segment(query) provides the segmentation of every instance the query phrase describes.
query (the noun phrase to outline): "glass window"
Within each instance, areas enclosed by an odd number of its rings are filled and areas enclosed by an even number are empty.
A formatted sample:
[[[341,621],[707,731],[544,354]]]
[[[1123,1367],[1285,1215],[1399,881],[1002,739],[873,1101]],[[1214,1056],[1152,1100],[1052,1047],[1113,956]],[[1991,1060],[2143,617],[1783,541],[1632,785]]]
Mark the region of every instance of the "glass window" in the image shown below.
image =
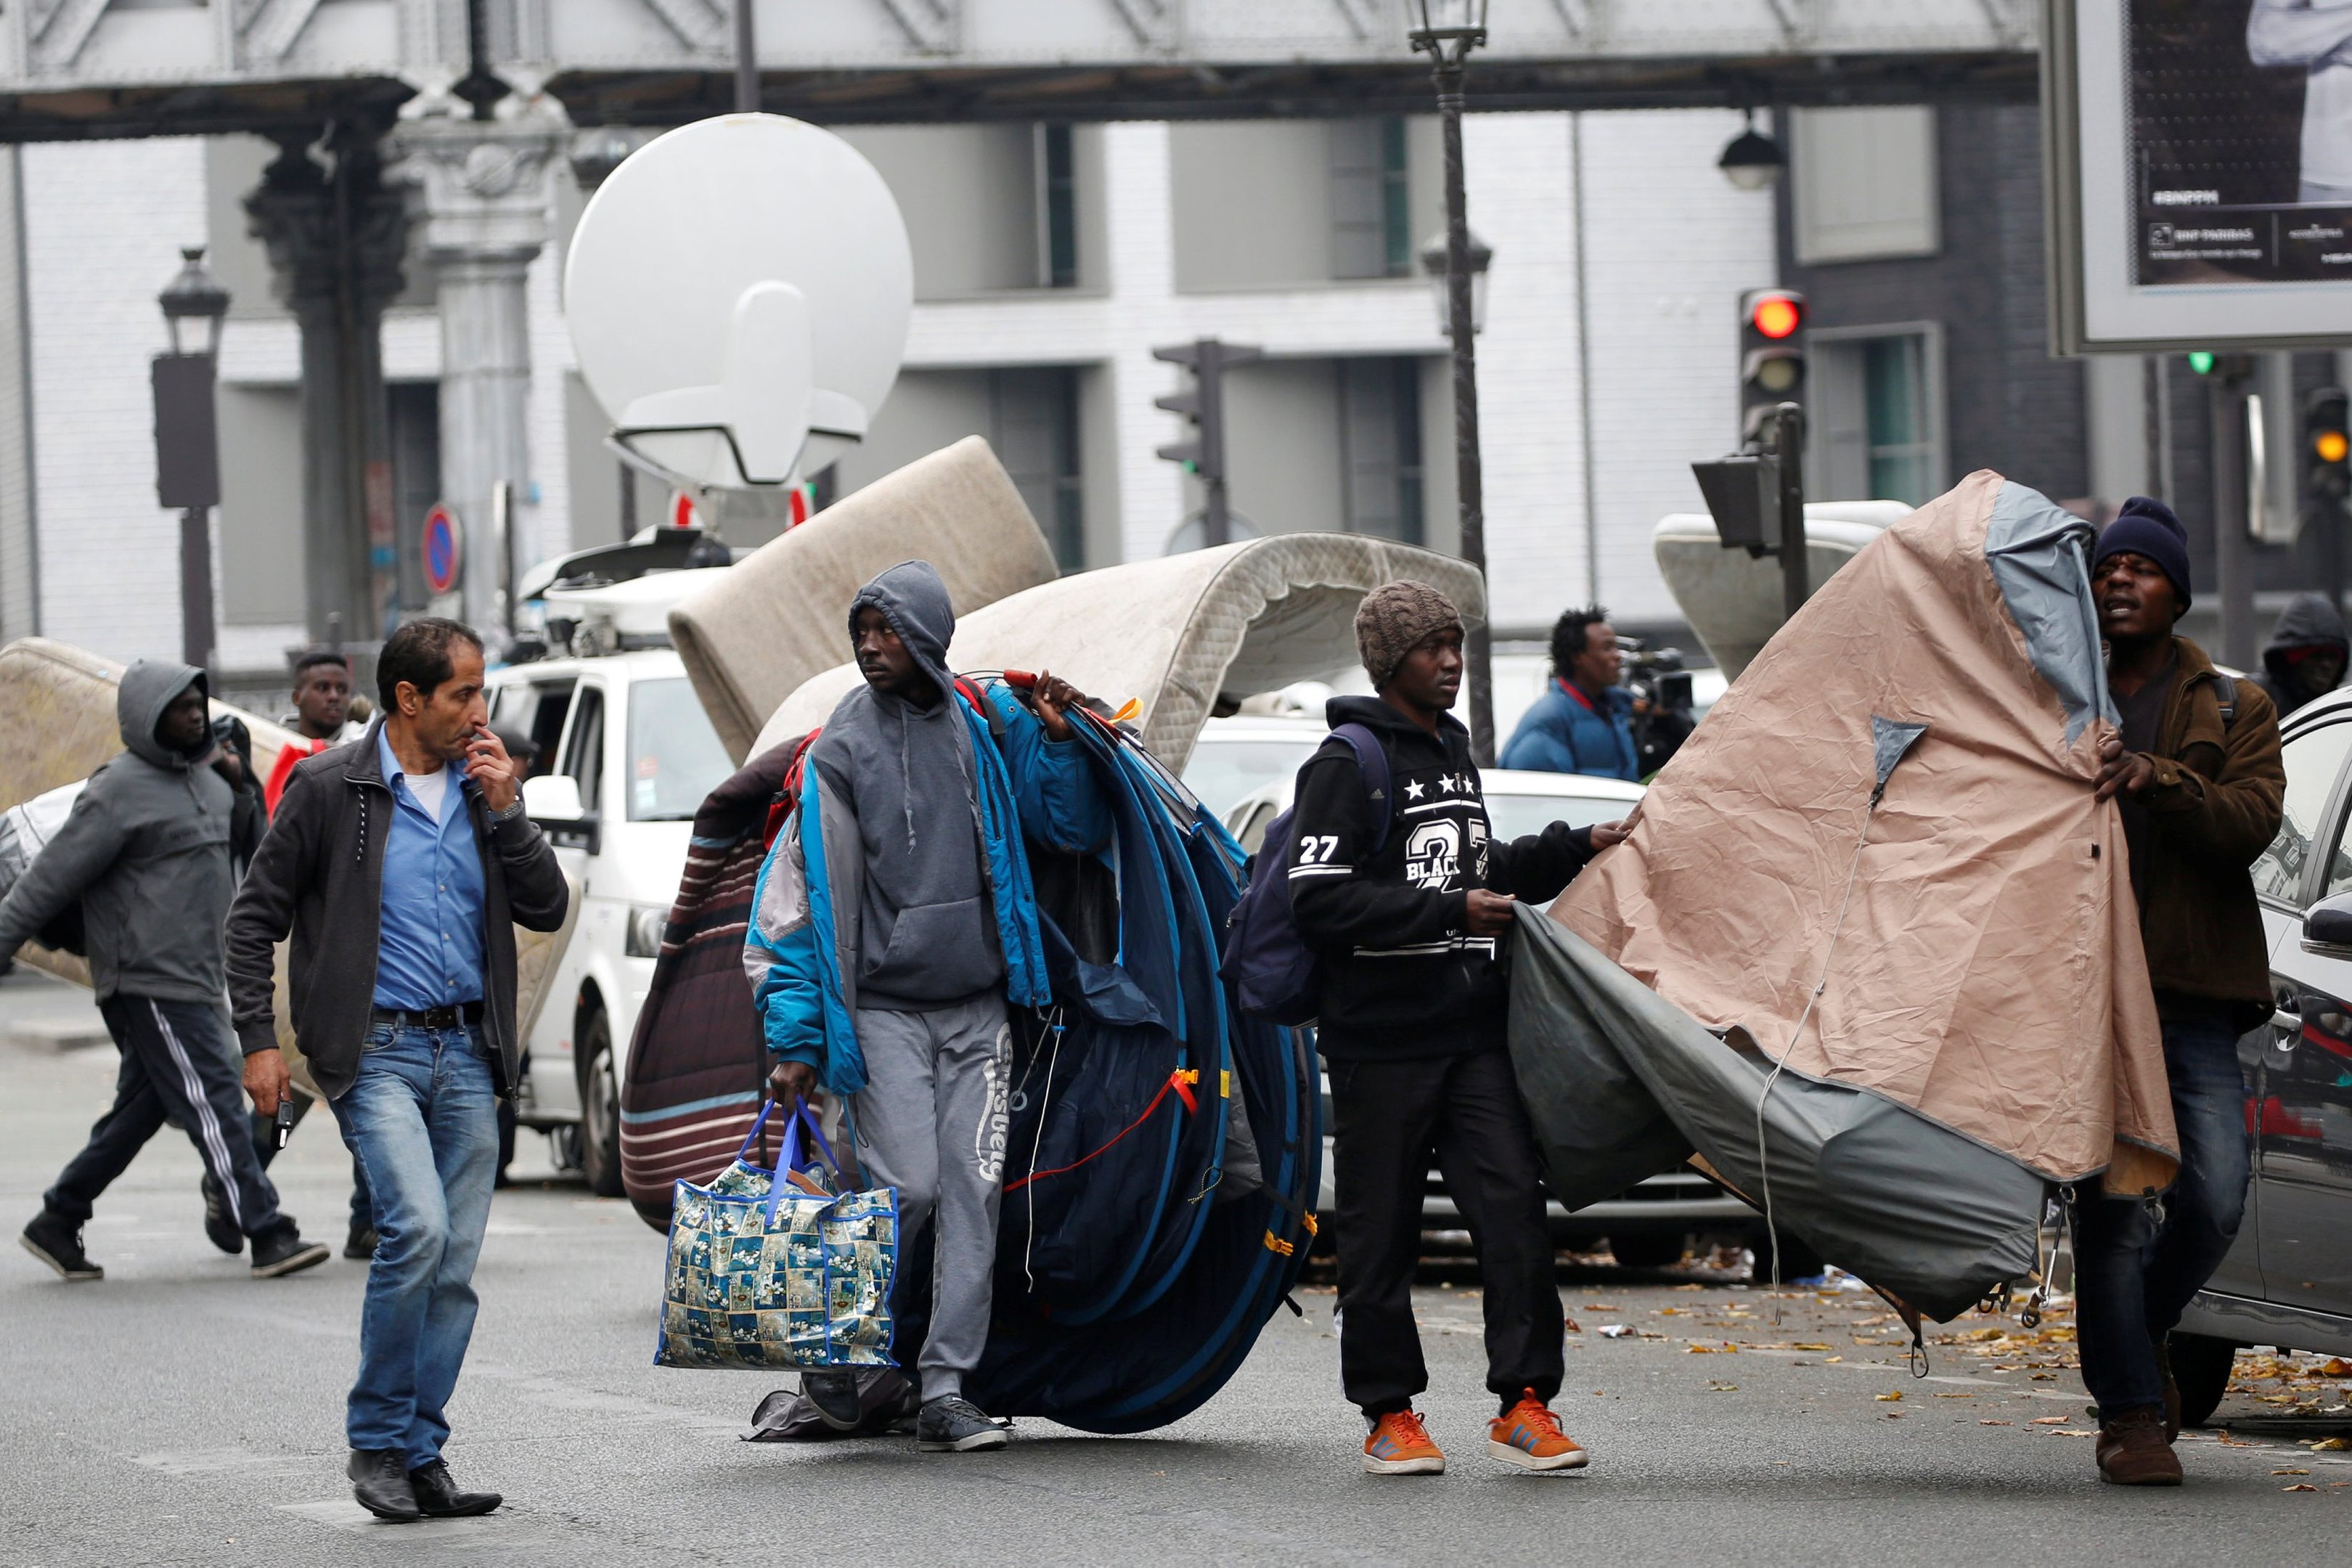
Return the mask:
[[[572,704],[572,715],[562,770],[575,781],[583,812],[598,811],[602,776],[603,692],[599,687],[583,684]]]
[[[1488,793],[1485,799],[1493,837],[1504,843],[1540,832],[1554,821],[1564,821],[1573,827],[1584,827],[1622,819],[1633,811],[1635,803],[1628,800],[1568,795]]]
[[[1272,783],[1292,777],[1327,737],[1322,731],[1307,731],[1296,739],[1271,737],[1215,739],[1204,734],[1196,743],[1182,777],[1186,785],[1220,820],[1246,795]]]
[[[2348,752],[2352,752],[2352,723],[2334,723],[2304,733],[2288,742],[2283,751],[2285,783],[2281,829],[2269,846],[2250,868],[2257,893],[2299,905],[2304,871],[2326,803]],[[2347,848],[2339,842],[2328,880],[2329,893],[2352,888],[2352,871],[2347,871]]]
[[[1865,341],[1862,347],[1870,497],[1918,506],[1934,498],[1932,433],[1929,428],[1925,344],[1918,335],[1908,334]]]
[[[687,679],[672,678],[637,682],[631,688],[629,707],[628,817],[635,821],[689,821],[709,794],[734,772],[734,766]]]
[[[1045,282],[1052,288],[1072,288],[1078,282],[1075,164],[1071,126],[1063,124],[1043,126],[1044,179],[1045,200]]]

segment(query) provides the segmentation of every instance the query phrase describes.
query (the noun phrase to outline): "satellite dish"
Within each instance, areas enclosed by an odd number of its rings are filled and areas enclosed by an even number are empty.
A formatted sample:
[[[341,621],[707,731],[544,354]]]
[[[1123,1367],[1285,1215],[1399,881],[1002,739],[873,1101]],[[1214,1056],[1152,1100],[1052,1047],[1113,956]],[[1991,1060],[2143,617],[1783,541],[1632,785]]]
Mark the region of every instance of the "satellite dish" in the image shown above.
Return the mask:
[[[564,274],[566,311],[581,375],[614,425],[614,440],[626,457],[680,488],[737,489],[774,488],[822,468],[864,437],[898,373],[912,307],[911,255],[901,215],[877,171],[848,143],[823,130],[780,115],[736,114],[700,121],[658,137],[622,163],[587,204],[574,235]]]

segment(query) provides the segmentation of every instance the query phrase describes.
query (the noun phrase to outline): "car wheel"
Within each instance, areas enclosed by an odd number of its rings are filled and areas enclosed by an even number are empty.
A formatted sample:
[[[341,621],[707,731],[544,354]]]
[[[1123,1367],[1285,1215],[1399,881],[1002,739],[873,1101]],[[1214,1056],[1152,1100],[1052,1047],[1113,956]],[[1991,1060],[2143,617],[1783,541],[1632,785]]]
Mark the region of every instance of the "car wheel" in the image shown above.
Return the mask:
[[[592,1191],[604,1197],[620,1197],[624,1191],[619,1157],[618,1087],[609,1022],[602,1007],[592,1010],[579,1033],[582,1119],[579,1135],[581,1168]]]
[[[1633,1268],[1664,1268],[1678,1265],[1686,1255],[1688,1237],[1682,1233],[1649,1232],[1610,1237],[1611,1251],[1620,1266]]]
[[[2226,1393],[2238,1345],[2226,1340],[2176,1331],[2168,1337],[2168,1355],[2174,1377],[2182,1399],[2181,1421],[2184,1427],[2201,1426],[2208,1421]]]

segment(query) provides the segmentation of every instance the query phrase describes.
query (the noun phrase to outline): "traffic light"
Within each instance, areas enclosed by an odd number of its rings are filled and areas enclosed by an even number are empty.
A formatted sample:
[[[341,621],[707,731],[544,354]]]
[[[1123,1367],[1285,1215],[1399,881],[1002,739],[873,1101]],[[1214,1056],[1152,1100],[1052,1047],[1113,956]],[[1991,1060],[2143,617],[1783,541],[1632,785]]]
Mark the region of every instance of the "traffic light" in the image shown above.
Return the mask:
[[[1785,288],[1750,290],[1740,300],[1739,319],[1741,358],[1741,439],[1750,445],[1761,439],[1770,411],[1784,402],[1802,402],[1807,364],[1802,339],[1806,311],[1805,296]]]
[[[1223,375],[1225,369],[1263,359],[1263,350],[1209,338],[1152,351],[1155,359],[1187,366],[1194,374],[1192,389],[1155,398],[1155,406],[1186,416],[1195,426],[1190,439],[1156,448],[1157,457],[1179,463],[1202,481],[1205,489],[1202,517],[1204,542],[1210,545],[1227,543],[1230,531],[1227,507]]]
[[[2352,493],[2352,430],[2347,430],[2347,394],[2342,387],[2326,386],[2312,391],[2304,405],[2304,443],[2303,491],[2307,501],[2340,507]]]

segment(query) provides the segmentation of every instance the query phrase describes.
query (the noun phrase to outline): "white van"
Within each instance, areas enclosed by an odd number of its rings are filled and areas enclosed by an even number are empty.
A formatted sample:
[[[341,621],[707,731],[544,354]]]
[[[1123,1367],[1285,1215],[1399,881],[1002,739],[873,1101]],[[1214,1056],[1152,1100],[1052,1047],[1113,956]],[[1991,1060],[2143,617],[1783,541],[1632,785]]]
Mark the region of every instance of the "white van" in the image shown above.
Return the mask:
[[[492,670],[487,679],[492,722],[526,731],[541,747],[537,766],[523,786],[527,810],[549,836],[581,896],[579,917],[525,1041],[527,1068],[517,1101],[519,1122],[553,1135],[560,1164],[577,1166],[600,1195],[619,1195],[618,1096],[625,1053],[651,978],[666,917],[677,893],[694,815],[703,798],[735,770],[668,642],[667,613],[701,576],[690,570],[658,573],[604,586],[548,589],[544,598],[551,643],[567,653]]]

